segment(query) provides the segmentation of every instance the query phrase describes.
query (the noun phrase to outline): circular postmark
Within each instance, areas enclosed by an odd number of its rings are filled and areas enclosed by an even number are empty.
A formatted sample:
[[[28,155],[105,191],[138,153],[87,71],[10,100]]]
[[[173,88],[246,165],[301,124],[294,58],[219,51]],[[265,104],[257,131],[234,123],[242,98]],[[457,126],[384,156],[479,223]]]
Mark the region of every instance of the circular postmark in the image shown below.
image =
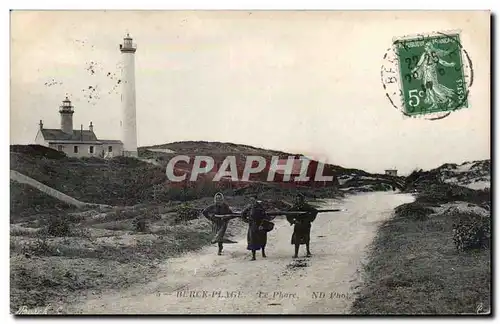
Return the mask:
[[[434,32],[393,38],[392,46],[388,48],[383,57],[383,63],[381,67],[381,80],[385,95],[392,106],[402,112],[406,117],[422,117],[428,120],[437,120],[449,116],[452,112],[469,106],[469,90],[473,82],[473,71],[472,62],[468,53],[461,44],[459,31],[451,31],[449,32]]]

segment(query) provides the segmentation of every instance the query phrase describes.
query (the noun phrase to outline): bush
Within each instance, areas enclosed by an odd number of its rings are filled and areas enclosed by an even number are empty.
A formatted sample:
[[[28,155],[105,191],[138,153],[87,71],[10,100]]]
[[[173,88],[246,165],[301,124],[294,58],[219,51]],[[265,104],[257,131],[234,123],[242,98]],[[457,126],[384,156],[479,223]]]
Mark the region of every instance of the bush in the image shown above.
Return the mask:
[[[392,187],[390,185],[383,183],[375,183],[372,185],[372,189],[375,191],[387,191],[392,190]]]
[[[142,216],[147,220],[158,221],[162,219],[162,217],[158,209],[154,207],[150,207],[152,208],[146,208],[140,211]]]
[[[428,203],[444,203],[456,201],[461,201],[468,202],[480,205],[491,200],[491,194],[489,189],[478,190],[468,189],[470,188],[449,184],[442,184],[438,185],[433,185],[423,190],[417,198],[417,202]]]
[[[89,163],[102,164],[106,164],[106,160],[105,160],[102,158],[91,156],[93,157],[83,157],[79,158],[80,160],[80,162]]]
[[[144,232],[146,231],[148,226],[147,225],[146,219],[142,217],[139,217],[133,220],[135,221],[133,222],[135,230],[140,232]]]
[[[110,159],[111,163],[116,164],[132,166],[142,166],[147,165],[147,162],[144,162],[136,158],[131,157],[117,156]]]
[[[439,173],[435,171],[425,171],[421,170],[414,170],[405,180],[404,191],[411,191],[416,188],[426,187],[434,184],[438,184],[442,183]]]
[[[48,243],[48,238],[45,234],[41,233],[37,233],[36,240],[33,242],[26,242],[22,247],[22,252],[25,256],[29,256],[33,255],[38,256],[44,256],[51,255],[53,254],[53,250]]]
[[[47,237],[45,236],[39,236],[33,247],[33,251],[35,254],[36,255],[43,255],[50,254],[52,251],[51,247],[49,246]]]
[[[395,215],[398,217],[419,221],[427,220],[429,215],[433,213],[433,209],[429,208],[424,205],[417,202],[411,202],[413,203],[408,203],[398,206],[395,210]]]
[[[65,215],[57,215],[50,217],[48,222],[43,231],[44,232],[49,235],[59,237],[70,236],[72,231],[72,223],[69,217]]]
[[[186,222],[190,220],[196,219],[198,218],[201,211],[199,209],[195,208],[190,204],[181,204],[176,208],[177,216],[174,221],[175,223],[182,222]]]
[[[485,202],[481,204],[480,203],[480,207],[481,207],[489,211],[491,211],[491,201],[486,201],[488,202]]]
[[[491,223],[489,217],[481,216],[480,214],[470,213],[461,213],[455,216],[457,220],[453,225],[453,240],[458,251],[465,251],[475,249],[489,248],[491,236]]]

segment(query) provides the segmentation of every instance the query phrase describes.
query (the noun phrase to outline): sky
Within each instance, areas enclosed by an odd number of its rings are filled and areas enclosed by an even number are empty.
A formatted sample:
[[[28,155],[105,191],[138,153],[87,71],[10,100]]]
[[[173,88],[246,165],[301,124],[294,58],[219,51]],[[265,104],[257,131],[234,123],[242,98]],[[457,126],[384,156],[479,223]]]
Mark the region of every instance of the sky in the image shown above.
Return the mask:
[[[11,15],[11,81],[10,144],[33,144],[40,119],[46,128],[60,128],[59,107],[67,94],[75,107],[74,127],[87,129],[91,120],[98,139],[120,139],[120,70],[121,54],[118,47],[127,31],[137,45],[135,59],[138,146],[144,146],[187,140],[222,141],[303,154],[323,159],[327,163],[378,172],[391,167],[407,173],[417,168],[430,169],[449,162],[453,163],[490,158],[490,17],[487,11],[463,12],[374,11],[370,12],[340,11],[94,11],[13,11]],[[456,111],[446,118],[434,121],[406,117],[389,103],[382,86],[380,73],[384,55],[395,37],[427,32],[460,30],[461,43],[472,59],[474,80],[469,97],[470,108]]]

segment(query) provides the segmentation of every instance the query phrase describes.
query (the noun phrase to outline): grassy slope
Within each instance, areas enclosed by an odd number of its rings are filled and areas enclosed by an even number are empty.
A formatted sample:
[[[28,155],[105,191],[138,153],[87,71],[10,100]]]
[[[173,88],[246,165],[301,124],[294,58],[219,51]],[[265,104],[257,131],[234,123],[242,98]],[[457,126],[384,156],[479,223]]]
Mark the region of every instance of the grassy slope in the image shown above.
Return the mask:
[[[411,213],[407,215],[397,212],[395,217],[382,225],[374,242],[370,257],[365,267],[366,280],[352,307],[353,314],[442,314],[475,313],[478,307],[490,310],[491,274],[491,249],[468,252],[458,252],[454,246],[452,228],[457,216],[449,213],[431,215],[420,220]],[[492,199],[482,191],[474,195],[467,189],[463,196],[434,192],[422,193],[412,205],[420,205],[426,207],[436,206],[447,201],[460,200],[475,204],[480,204]]]
[[[132,205],[144,201],[152,200],[152,190],[155,185],[165,182],[166,177],[163,170],[147,163],[128,159],[115,159],[108,161],[101,159],[77,159],[69,158],[51,159],[35,157],[27,154],[11,152],[11,169],[18,171],[62,192],[82,201],[114,205]]]
[[[15,222],[35,214],[48,213],[48,214],[61,211],[72,211],[76,209],[73,206],[69,205],[47,195],[28,185],[15,182],[11,180],[10,183],[10,218],[11,222]]]

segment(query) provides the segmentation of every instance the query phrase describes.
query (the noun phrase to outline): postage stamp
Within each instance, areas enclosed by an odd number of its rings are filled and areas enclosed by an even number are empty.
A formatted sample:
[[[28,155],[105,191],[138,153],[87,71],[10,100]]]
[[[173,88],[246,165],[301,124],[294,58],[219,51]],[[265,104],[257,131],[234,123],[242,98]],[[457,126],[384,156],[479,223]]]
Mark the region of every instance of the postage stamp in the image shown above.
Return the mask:
[[[410,116],[426,115],[441,119],[456,110],[469,107],[468,90],[472,83],[472,64],[468,55],[461,45],[459,30],[452,32],[435,32],[394,38],[392,46],[388,53],[383,57],[386,61],[382,68],[383,83],[386,90],[392,90],[386,93],[393,105],[397,105],[405,115]]]

